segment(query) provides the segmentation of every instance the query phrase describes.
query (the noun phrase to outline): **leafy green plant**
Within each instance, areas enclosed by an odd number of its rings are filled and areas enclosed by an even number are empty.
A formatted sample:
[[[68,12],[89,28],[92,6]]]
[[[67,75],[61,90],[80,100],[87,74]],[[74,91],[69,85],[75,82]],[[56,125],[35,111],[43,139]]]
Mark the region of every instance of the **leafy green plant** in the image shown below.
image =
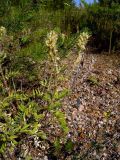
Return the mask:
[[[43,114],[39,114],[39,109],[38,104],[33,101],[30,101],[28,95],[16,93],[17,94],[13,93],[14,94],[11,94],[2,101],[0,105],[0,113],[3,123],[1,121],[1,136],[0,134],[1,144],[0,150],[3,154],[9,142],[11,144],[9,149],[12,149],[12,151],[17,143],[16,139],[23,135],[24,134],[33,135],[35,134],[41,136],[41,138],[46,138],[45,133],[39,129],[40,127],[39,120],[44,117]],[[16,102],[17,104],[18,110],[17,107],[16,109],[14,104]],[[29,101],[28,102],[26,105],[25,101]],[[12,108],[12,114],[11,111],[10,111]],[[6,112],[7,109],[8,115]],[[14,101],[14,103],[12,102]],[[10,105],[11,104],[13,105]],[[17,112],[16,110],[17,109]]]
[[[4,155],[8,153],[14,155],[15,148],[19,146],[22,142],[22,138],[32,136],[32,137],[36,136],[44,141],[48,141],[48,132],[42,128],[42,121],[46,120],[46,114],[48,113],[52,115],[54,124],[56,120],[60,126],[61,131],[63,134],[62,138],[64,138],[69,131],[65,117],[64,113],[60,109],[62,105],[61,101],[68,93],[67,89],[58,90],[59,80],[60,75],[61,77],[61,69],[57,52],[57,48],[56,44],[57,40],[57,35],[55,32],[51,32],[47,38],[46,43],[49,49],[49,62],[52,66],[51,70],[49,70],[51,74],[49,78],[44,80],[44,75],[41,81],[39,87],[33,89],[29,89],[29,92],[24,89],[21,85],[16,86],[16,78],[20,76],[20,72],[19,67],[16,67],[16,71],[13,70],[13,66],[9,69],[5,66],[1,65],[5,62],[4,61],[7,56],[4,51],[0,53],[0,78],[1,76],[0,87],[2,93],[0,97],[1,100],[0,105],[0,133],[1,131],[0,138],[0,154]],[[6,35],[5,28],[0,31],[4,38],[4,32]],[[22,66],[21,62],[18,60],[18,65]],[[27,71],[27,67],[23,70]],[[48,42],[52,42],[53,46],[52,44]],[[5,93],[3,92],[5,88]],[[54,39],[56,36],[56,40]],[[32,67],[31,65],[28,67]],[[24,73],[26,76],[26,72]]]
[[[49,56],[50,60],[53,64],[53,69],[52,73],[54,77],[54,89],[52,95],[53,95],[50,99],[50,96],[47,96],[48,100],[50,103],[49,109],[51,110],[59,122],[61,126],[61,127],[65,133],[68,133],[68,128],[65,120],[64,115],[61,111],[55,109],[57,109],[60,105],[61,107],[61,99],[67,95],[68,91],[63,89],[60,92],[58,89],[58,83],[57,85],[60,75],[61,75],[60,71],[61,73],[61,68],[59,64],[60,64],[59,60],[60,60],[58,53],[57,46],[58,35],[57,34],[55,31],[51,31],[48,35],[46,42],[47,47],[48,45],[49,51]],[[51,81],[50,82],[51,84]],[[50,87],[50,84],[49,85]]]

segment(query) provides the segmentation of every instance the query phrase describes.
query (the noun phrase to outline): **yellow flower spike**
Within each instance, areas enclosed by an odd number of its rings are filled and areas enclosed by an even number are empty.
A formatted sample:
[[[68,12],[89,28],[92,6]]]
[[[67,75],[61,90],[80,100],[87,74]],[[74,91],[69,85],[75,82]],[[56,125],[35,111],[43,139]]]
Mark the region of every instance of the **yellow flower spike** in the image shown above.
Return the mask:
[[[0,29],[0,39],[1,39],[5,36],[7,32],[5,27],[1,26]]]
[[[81,52],[83,52],[85,50],[85,46],[87,43],[89,36],[90,35],[86,32],[82,32],[84,33],[81,33],[78,39],[78,43],[77,44]]]
[[[46,44],[49,49],[49,54],[51,59],[54,64],[56,73],[58,74],[60,70],[59,67],[58,63],[60,59],[57,53],[58,53],[57,46],[58,34],[54,31],[52,31],[47,35]]]

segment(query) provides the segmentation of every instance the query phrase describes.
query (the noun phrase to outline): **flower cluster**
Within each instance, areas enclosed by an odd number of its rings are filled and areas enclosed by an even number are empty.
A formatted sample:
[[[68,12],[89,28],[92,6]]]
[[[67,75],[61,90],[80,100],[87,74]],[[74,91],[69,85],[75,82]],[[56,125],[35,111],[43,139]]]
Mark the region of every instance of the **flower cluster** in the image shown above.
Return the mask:
[[[58,53],[57,46],[58,34],[54,31],[52,31],[47,35],[46,44],[49,49],[49,53],[50,57],[54,64],[56,71],[56,73],[59,73],[59,67],[58,62],[60,59],[57,53]]]
[[[84,51],[85,49],[85,47],[87,43],[88,39],[90,36],[87,32],[82,32],[84,33],[81,33],[78,39],[78,43],[77,44],[80,50],[80,51]]]
[[[47,36],[46,45],[51,49],[55,49],[56,48],[56,44],[58,39],[58,36],[56,32],[55,31],[51,31]]]
[[[7,32],[5,27],[1,26],[0,29],[0,42],[2,42],[2,41],[6,35]],[[6,56],[7,55],[3,52],[5,51],[2,51],[1,47],[0,50],[0,63],[3,61]],[[1,44],[0,43],[0,45],[1,45]]]
[[[2,39],[6,34],[6,28],[2,26],[0,28],[0,39]]]
[[[74,68],[76,68],[76,65],[77,67],[79,63],[83,61],[84,57],[83,59],[84,55],[84,53],[86,45],[90,36],[88,33],[89,32],[82,32],[79,36],[78,38],[77,45],[79,48],[79,54],[74,64]]]

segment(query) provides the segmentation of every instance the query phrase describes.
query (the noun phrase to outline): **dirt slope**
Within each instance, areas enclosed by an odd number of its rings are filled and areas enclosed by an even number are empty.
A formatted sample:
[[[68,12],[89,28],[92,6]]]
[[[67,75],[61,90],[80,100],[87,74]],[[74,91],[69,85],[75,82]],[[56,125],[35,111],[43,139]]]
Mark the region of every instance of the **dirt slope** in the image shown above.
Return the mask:
[[[84,62],[76,67],[72,73],[68,85],[71,91],[71,95],[64,101],[64,105],[63,109],[66,113],[66,115],[71,131],[69,137],[72,141],[78,145],[75,149],[72,154],[74,160],[74,155],[79,159],[88,159],[92,160],[96,159],[111,160],[116,160],[120,158],[120,99],[120,54],[110,54],[112,55],[106,54],[84,54]],[[73,56],[75,57],[69,59],[69,64],[67,75],[73,68],[73,60],[77,57]]]

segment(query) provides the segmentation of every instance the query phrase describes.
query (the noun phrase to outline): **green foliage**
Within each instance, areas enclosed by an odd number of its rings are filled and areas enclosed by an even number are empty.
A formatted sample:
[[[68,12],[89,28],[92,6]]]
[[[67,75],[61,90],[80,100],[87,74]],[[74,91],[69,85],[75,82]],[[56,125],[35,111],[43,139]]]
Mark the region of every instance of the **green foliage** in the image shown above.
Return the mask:
[[[37,61],[41,60],[45,59],[45,58],[47,54],[46,46],[41,44],[42,43],[35,42],[29,45],[25,48],[24,47],[21,51],[22,54],[26,56],[26,55],[30,57],[34,60],[39,60]]]
[[[62,9],[63,10],[66,6],[66,5],[70,6],[68,5],[74,5],[74,4],[73,0],[46,0],[48,1],[44,0],[41,0],[40,2],[42,7],[44,7],[51,10],[57,10]]]
[[[63,34],[64,40],[63,39],[61,36],[58,40],[58,48],[60,52],[60,55],[64,57],[68,55],[71,49],[75,46],[77,38],[78,38],[78,34],[73,34],[67,35]]]
[[[118,4],[119,6],[120,2],[119,0],[99,0],[100,5],[104,7],[110,7],[114,4]]]
[[[2,102],[1,100],[0,107],[0,116],[2,120],[1,125],[1,129],[0,142],[1,140],[0,152],[4,153],[4,152],[7,148],[6,149],[8,143],[12,144],[10,145],[10,149],[14,149],[14,148],[17,143],[16,139],[24,134],[32,135],[36,135],[42,137],[40,138],[44,138],[46,137],[44,132],[40,130],[40,125],[39,123],[40,119],[44,118],[44,115],[39,113],[40,109],[37,103],[33,101],[30,101],[29,96],[30,95],[25,95],[24,93],[20,94],[21,93],[14,93],[14,92],[9,95],[9,96],[4,98]],[[16,106],[14,105],[15,102],[18,105]],[[12,113],[11,111],[12,108]],[[7,114],[6,112],[7,110]],[[14,103],[13,102],[14,100]]]
[[[54,144],[55,149],[58,153],[61,149],[60,139],[57,138],[54,143]]]
[[[60,109],[62,105],[61,100],[68,94],[68,90],[64,90],[58,91],[57,88],[59,78],[59,75],[56,76],[55,66],[52,63],[52,70],[47,69],[55,77],[49,77],[49,79],[44,79],[44,75],[39,85],[39,80],[35,71],[35,67],[34,62],[32,58],[28,57],[28,54],[24,55],[11,55],[10,60],[8,57],[8,53],[4,54],[4,47],[3,50],[0,54],[0,79],[1,77],[0,86],[1,93],[0,98],[1,101],[0,104],[0,154],[4,155],[7,153],[14,153],[16,147],[20,145],[23,142],[24,136],[26,137],[32,136],[32,137],[36,136],[44,141],[48,141],[49,134],[44,128],[43,130],[42,122],[46,120],[46,113],[52,115],[54,120],[52,123],[55,123],[56,120],[60,126],[61,131],[63,134],[62,139],[68,133],[69,129],[68,129],[64,113]],[[24,87],[24,83],[23,78],[25,78],[27,86],[29,86],[29,81],[32,75],[33,73],[36,79],[32,79],[33,82],[38,81],[38,87],[28,88],[27,91]],[[2,42],[6,43],[6,41],[2,41],[6,35],[4,26],[1,30],[1,41]],[[5,60],[8,58],[11,65],[5,64]],[[51,87],[49,87],[49,84],[53,83],[54,80],[54,85]],[[22,80],[21,84],[17,83]],[[38,40],[34,38],[33,40],[35,41]],[[57,142],[55,142],[55,143],[57,147]],[[33,49],[31,53],[32,55]]]
[[[68,129],[66,121],[64,117],[65,117],[63,113],[61,111],[57,111],[55,112],[54,113],[54,114],[60,124],[62,129],[63,129],[64,133],[67,134],[69,130],[69,127]]]
[[[65,150],[70,153],[73,149],[74,148],[74,144],[70,139],[66,142],[65,146]]]
[[[119,31],[120,23],[119,25],[120,10],[120,6],[114,3],[114,4],[111,5],[111,7],[103,7],[96,4],[88,8],[88,16],[89,14],[88,21],[89,25],[95,37],[95,42],[96,46],[100,48],[109,50],[110,53],[111,51],[111,49],[116,48],[114,49],[118,49],[118,42],[120,41],[119,36]]]
[[[89,77],[88,77],[87,81],[92,85],[99,85],[99,81],[95,76],[91,76]]]
[[[119,3],[120,4],[119,0],[99,0],[98,4],[97,2],[96,2],[91,5],[88,5],[85,1],[81,1],[84,6],[85,7],[75,7],[74,2],[71,0],[64,0],[60,1],[52,0],[45,1],[41,0],[37,1],[27,0],[28,1],[22,0],[18,2],[13,0],[7,0],[6,3],[3,0],[0,2],[1,8],[0,12],[1,16],[0,23],[8,29],[8,31],[13,32],[17,32],[22,30],[31,26],[32,30],[32,32],[40,32],[36,29],[42,30],[46,30],[46,32],[57,27],[64,33],[71,36],[71,33],[75,33],[80,31],[84,28],[87,27],[92,31],[93,35],[93,38],[95,41],[91,43],[96,47],[100,48],[102,50],[104,49],[110,52],[112,51],[110,50],[118,50],[120,46],[120,41],[119,36],[120,38],[119,27],[120,7]],[[22,45],[26,45],[30,43],[29,37],[30,36],[26,35],[22,37],[21,38],[21,43]],[[38,45],[38,49],[42,50],[43,52],[44,48],[43,46],[43,48]],[[66,52],[66,51],[63,46],[62,53]],[[36,58],[40,58],[38,57],[40,56],[37,51],[37,55]],[[34,33],[31,34],[34,36]],[[31,47],[33,50],[32,46]]]

